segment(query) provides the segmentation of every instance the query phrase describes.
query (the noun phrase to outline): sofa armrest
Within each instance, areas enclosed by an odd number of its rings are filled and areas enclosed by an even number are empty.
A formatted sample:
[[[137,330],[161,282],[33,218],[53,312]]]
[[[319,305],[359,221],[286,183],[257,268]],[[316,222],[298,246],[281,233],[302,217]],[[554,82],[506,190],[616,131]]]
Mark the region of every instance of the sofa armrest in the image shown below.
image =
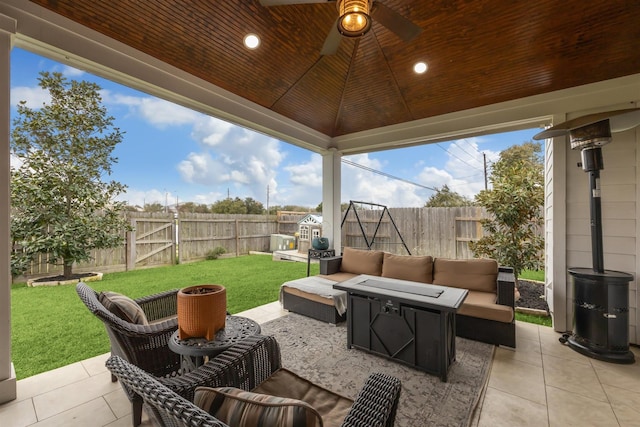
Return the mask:
[[[274,337],[270,336],[255,335],[245,339],[216,356],[203,365],[192,371],[180,376],[165,378],[158,378],[158,381],[186,399],[193,401],[195,390],[198,386],[217,387],[234,387],[249,391],[255,388],[281,367],[281,359],[279,345]]]
[[[373,373],[367,379],[363,387],[357,396],[352,407],[342,423],[342,427],[374,426],[389,427],[394,425],[395,417],[401,389],[401,384],[400,380],[392,376],[380,373]]]
[[[504,305],[515,309],[515,276],[511,267],[499,267],[499,270],[497,282],[497,304]]]
[[[335,256],[333,257],[319,258],[319,266],[320,274],[324,275],[328,275],[338,273],[340,270],[342,260],[342,256]]]

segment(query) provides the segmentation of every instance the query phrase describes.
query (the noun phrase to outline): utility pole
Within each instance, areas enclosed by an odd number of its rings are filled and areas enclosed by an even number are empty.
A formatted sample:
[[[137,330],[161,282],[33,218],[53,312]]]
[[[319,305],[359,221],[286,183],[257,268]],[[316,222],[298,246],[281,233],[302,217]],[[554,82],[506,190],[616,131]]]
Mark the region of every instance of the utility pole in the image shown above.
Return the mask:
[[[484,178],[485,190],[489,189],[488,188],[487,170],[487,166],[486,153],[483,153],[484,172]]]
[[[267,218],[269,214],[269,191],[270,193],[269,185],[267,185],[266,204],[266,208]]]

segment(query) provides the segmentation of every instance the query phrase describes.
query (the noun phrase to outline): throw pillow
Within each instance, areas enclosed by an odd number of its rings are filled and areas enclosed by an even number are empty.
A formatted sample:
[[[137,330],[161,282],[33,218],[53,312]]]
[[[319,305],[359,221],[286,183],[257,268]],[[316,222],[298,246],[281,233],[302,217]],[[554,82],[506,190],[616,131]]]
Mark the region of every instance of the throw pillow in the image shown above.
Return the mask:
[[[106,309],[124,321],[135,324],[144,325],[148,325],[148,321],[144,312],[140,306],[132,299],[124,295],[114,292],[106,291],[100,293],[98,299]]]
[[[308,404],[299,400],[254,393],[231,387],[210,388],[206,387],[197,387],[195,392],[194,401],[196,405],[230,426],[239,427],[269,427],[273,426],[284,427],[322,427],[322,420],[318,412]]]

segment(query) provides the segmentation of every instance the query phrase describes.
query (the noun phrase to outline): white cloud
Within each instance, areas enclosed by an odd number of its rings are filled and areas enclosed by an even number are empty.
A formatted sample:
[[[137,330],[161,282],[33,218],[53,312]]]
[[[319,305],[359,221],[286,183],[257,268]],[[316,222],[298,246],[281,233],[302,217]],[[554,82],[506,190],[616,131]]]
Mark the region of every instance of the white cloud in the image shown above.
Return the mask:
[[[46,103],[50,103],[51,99],[48,91],[38,86],[32,87],[19,86],[17,87],[11,88],[10,101],[12,106],[17,106],[20,101],[26,101],[26,105],[28,108],[35,109],[41,108]]]
[[[480,144],[485,143],[485,138],[467,138],[451,142],[447,150],[448,158],[442,170],[432,166],[425,166],[416,178],[418,182],[426,186],[437,188],[447,185],[453,191],[472,199],[480,191],[484,189],[484,164],[483,153],[486,157],[488,164],[499,157],[499,152],[479,148]]]
[[[351,165],[342,164],[342,203],[351,200],[376,203],[392,207],[423,206],[426,200],[421,194],[424,190],[405,182],[391,179]],[[289,174],[289,181],[291,185],[283,188],[276,203],[281,205],[292,204],[314,207],[322,201],[322,157],[317,154],[311,154],[308,162],[288,166],[284,168]],[[368,154],[360,154],[344,158],[356,163],[377,170],[382,170],[383,166],[379,160],[370,158]]]
[[[423,206],[425,202],[424,189],[405,182],[393,179],[349,165],[342,165],[342,202],[351,200],[375,203],[391,207],[418,207]],[[383,167],[379,160],[369,158],[369,154],[360,154],[355,156],[347,156],[348,160],[363,166],[380,171]]]
[[[69,78],[74,78],[82,76],[85,74],[85,71],[66,65],[64,65],[63,64],[61,73],[66,77]]]
[[[106,104],[127,106],[130,109],[131,113],[139,117],[148,123],[158,128],[163,129],[170,126],[176,126],[193,124],[199,121],[203,115],[197,112],[167,101],[158,98],[124,95],[106,90],[102,90],[101,95],[103,100]]]
[[[230,124],[214,118],[202,116],[195,124],[192,136],[201,146],[201,152],[192,152],[178,164],[177,168],[182,178],[187,182],[210,187],[227,186],[231,197],[253,198],[266,204],[267,185],[272,197],[276,195],[278,186],[276,179],[277,170],[284,158],[284,154],[280,151],[280,142],[274,139]]]

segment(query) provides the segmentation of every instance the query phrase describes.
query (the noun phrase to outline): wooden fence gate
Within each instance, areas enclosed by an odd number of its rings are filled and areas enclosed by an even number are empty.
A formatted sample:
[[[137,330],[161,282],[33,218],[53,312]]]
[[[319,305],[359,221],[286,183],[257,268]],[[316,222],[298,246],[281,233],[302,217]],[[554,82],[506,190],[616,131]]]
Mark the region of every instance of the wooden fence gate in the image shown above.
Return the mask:
[[[176,258],[176,221],[173,214],[154,214],[152,218],[143,218],[132,215],[131,224],[133,228],[132,232],[127,233],[127,270],[163,265],[170,265],[175,264]]]

